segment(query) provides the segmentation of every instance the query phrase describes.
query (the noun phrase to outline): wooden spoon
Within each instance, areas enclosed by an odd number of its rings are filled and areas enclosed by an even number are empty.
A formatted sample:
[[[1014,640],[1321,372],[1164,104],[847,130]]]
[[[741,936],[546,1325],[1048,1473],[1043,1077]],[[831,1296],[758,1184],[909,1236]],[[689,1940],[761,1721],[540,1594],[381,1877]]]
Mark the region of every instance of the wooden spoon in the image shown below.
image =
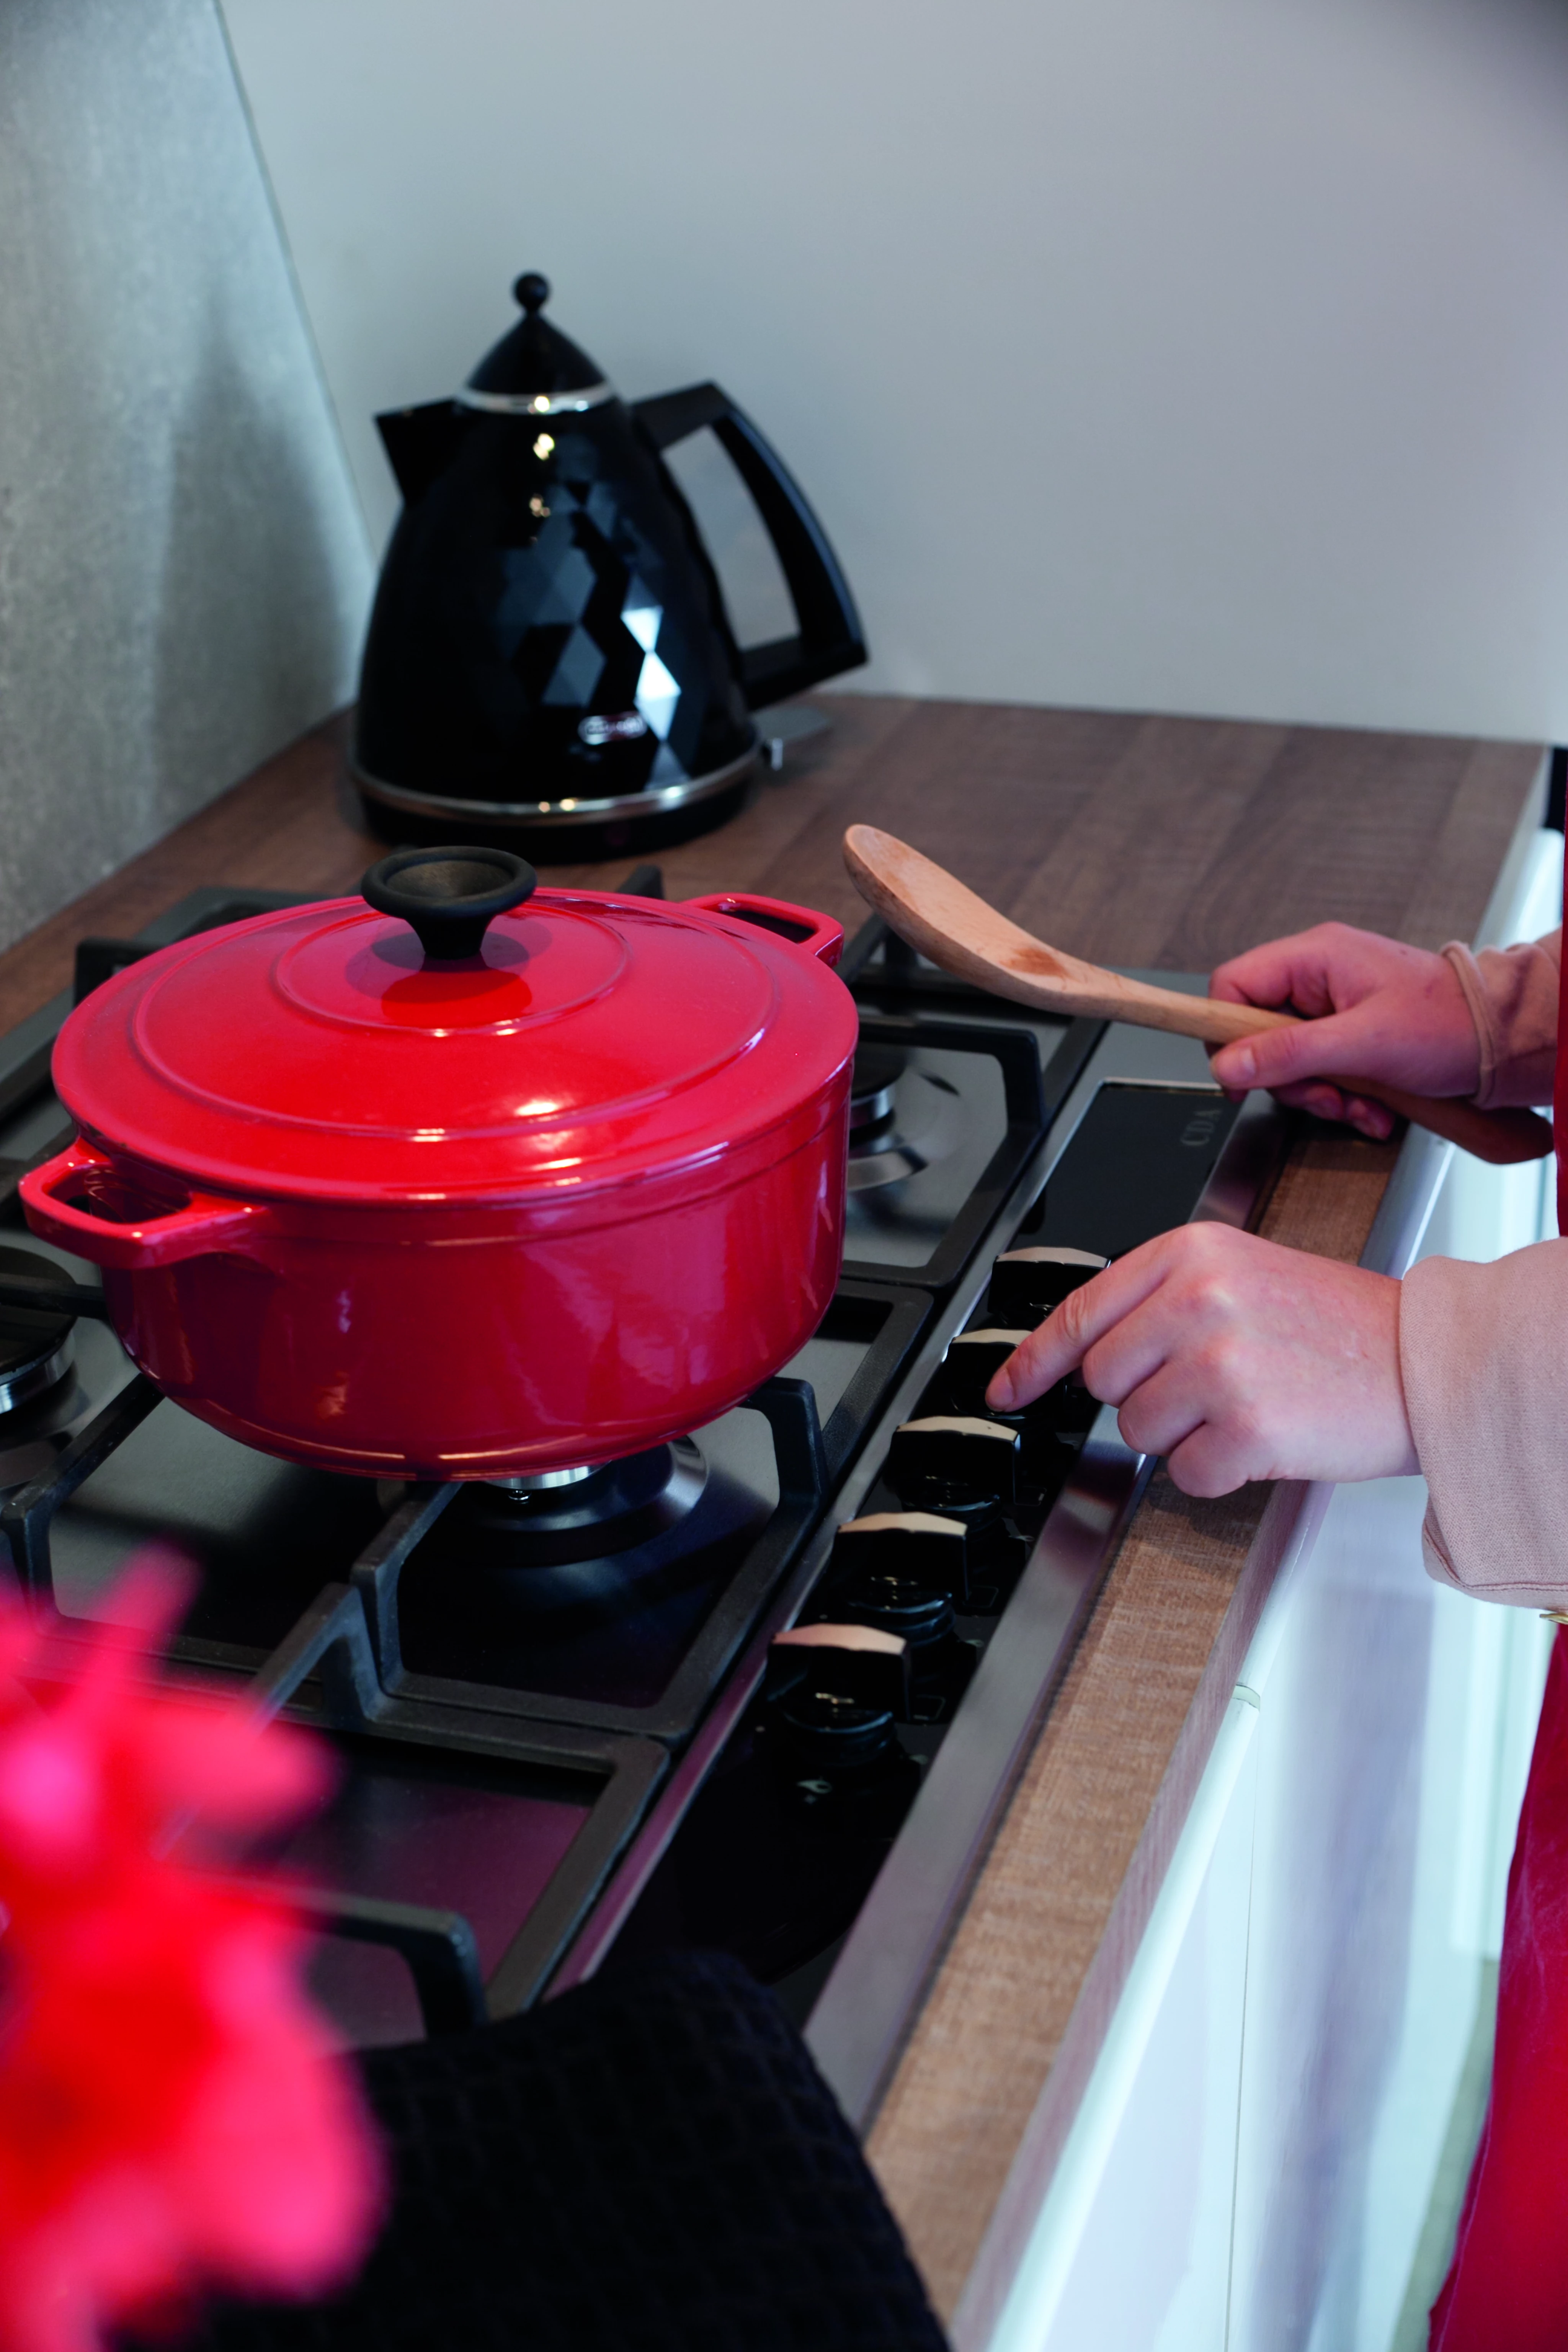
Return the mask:
[[[899,935],[936,965],[987,991],[1051,1013],[1111,1019],[1219,1044],[1294,1023],[1294,1015],[1161,988],[1094,965],[1048,946],[1012,923],[947,872],[897,838],[871,826],[854,825],[845,835],[845,863],[860,893]],[[1494,1164],[1510,1164],[1543,1158],[1554,1149],[1552,1125],[1528,1109],[1483,1110],[1466,1101],[1414,1096],[1380,1081],[1335,1076],[1331,1082],[1342,1090],[1380,1102],[1398,1115]]]

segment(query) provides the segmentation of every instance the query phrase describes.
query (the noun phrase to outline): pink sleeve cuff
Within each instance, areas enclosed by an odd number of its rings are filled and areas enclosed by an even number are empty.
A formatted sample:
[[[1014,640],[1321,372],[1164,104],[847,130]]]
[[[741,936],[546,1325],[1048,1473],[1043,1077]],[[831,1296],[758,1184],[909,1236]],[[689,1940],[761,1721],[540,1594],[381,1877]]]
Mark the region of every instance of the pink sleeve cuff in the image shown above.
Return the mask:
[[[1568,1606],[1568,1240],[1553,1238],[1485,1265],[1436,1257],[1417,1263],[1401,1285],[1400,1366],[1411,1428],[1431,1498],[1423,1543],[1428,1568],[1439,1580],[1481,1598],[1545,1607]]]
[[[1504,950],[1485,950],[1478,956],[1460,942],[1450,942],[1441,950],[1458,977],[1477,1031],[1479,1046],[1479,1083],[1474,1099],[1482,1108],[1549,1105],[1552,1098],[1560,983],[1561,930],[1539,941]]]

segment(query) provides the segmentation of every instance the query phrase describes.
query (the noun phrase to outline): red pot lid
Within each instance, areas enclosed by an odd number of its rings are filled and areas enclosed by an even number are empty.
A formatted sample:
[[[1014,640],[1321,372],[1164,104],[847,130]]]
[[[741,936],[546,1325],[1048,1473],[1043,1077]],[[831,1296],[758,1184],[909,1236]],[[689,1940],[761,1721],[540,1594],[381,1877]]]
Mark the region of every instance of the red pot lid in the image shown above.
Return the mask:
[[[428,955],[407,921],[358,898],[259,916],[172,946],[118,973],[78,1007],[62,1028],[53,1056],[55,1087],[85,1133],[112,1150],[223,1190],[320,1200],[432,1201],[453,1195],[496,1198],[620,1184],[658,1171],[717,1161],[803,1112],[819,1126],[823,1091],[850,1061],[857,1042],[853,999],[821,957],[837,953],[842,934],[836,923],[777,902],[740,898],[672,904],[599,893],[541,890],[526,902],[468,923],[471,937],[439,936],[446,960]],[[528,878],[511,896],[531,887],[531,871],[502,852],[402,852],[366,878],[399,870],[416,898],[435,859],[468,863],[457,874],[470,883],[504,864]],[[434,899],[409,919],[458,924],[485,893]],[[383,886],[381,903],[399,902],[399,874]]]

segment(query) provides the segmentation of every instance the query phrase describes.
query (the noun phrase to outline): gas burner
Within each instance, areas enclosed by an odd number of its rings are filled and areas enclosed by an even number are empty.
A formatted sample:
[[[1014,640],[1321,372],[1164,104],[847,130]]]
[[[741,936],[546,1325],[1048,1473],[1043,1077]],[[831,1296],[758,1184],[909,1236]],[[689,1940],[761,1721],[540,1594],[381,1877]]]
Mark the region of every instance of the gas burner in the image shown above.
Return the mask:
[[[74,1362],[76,1317],[62,1307],[0,1305],[0,1426],[12,1414],[58,1386]],[[0,1245],[0,1282],[61,1285],[60,1268],[38,1253]]]
[[[612,1570],[618,1587],[626,1581],[626,1554],[636,1553],[644,1574],[649,1548],[680,1523],[700,1500],[708,1477],[701,1452],[688,1437],[610,1464],[474,1484],[458,1498],[446,1524],[461,1526],[467,1538],[504,1547],[506,1568],[526,1577],[535,1591],[542,1571],[565,1570],[564,1597],[583,1598],[585,1570]]]
[[[880,1139],[890,1127],[894,1118],[896,1085],[909,1066],[909,1054],[901,1049],[862,1045],[856,1054],[852,1068],[850,1108],[850,1150],[863,1153],[877,1147],[872,1139]]]
[[[578,1485],[595,1475],[594,1465],[584,1465],[537,1474],[499,1478],[485,1482],[496,1490],[521,1500],[543,1493]]]
[[[684,1438],[606,1466],[573,1486],[519,1496],[481,1482],[464,1486],[408,1556],[396,1588],[402,1661],[410,1676],[474,1681],[494,1689],[529,1694],[529,1706],[557,1707],[568,1699],[625,1712],[672,1706],[675,1684],[715,1625],[772,1513],[754,1486]]]
[[[100,1410],[134,1378],[133,1369],[104,1318],[100,1295],[92,1286],[75,1285],[58,1261],[42,1252],[0,1244],[0,1496],[7,1497],[50,1474],[62,1454]],[[19,1293],[41,1292],[40,1305],[28,1305]]]
[[[851,1087],[847,1181],[850,1192],[867,1192],[902,1182],[951,1154],[957,1141],[962,1123],[962,1100],[951,1081],[930,1070],[910,1067],[910,1053],[900,1048],[862,1044],[854,1059]]]
[[[701,1452],[689,1437],[606,1465],[465,1485],[420,1550],[420,1570],[439,1569],[452,1604],[481,1588],[504,1601],[508,1617],[522,1616],[558,1631],[563,1623],[604,1622],[644,1603],[668,1582],[683,1550],[679,1531],[704,1495],[710,1477]]]

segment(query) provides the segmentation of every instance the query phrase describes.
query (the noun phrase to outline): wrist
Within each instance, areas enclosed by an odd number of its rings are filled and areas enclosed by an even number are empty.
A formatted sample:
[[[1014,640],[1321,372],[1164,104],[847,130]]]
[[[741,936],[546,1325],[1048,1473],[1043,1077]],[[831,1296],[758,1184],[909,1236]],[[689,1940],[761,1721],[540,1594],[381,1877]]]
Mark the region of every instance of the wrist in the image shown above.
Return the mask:
[[[1471,950],[1461,941],[1449,941],[1440,952],[1452,980],[1475,1041],[1476,1057],[1473,1081],[1468,1091],[1479,1105],[1487,1106],[1494,1086],[1500,1055],[1493,1005],[1480,969]]]

